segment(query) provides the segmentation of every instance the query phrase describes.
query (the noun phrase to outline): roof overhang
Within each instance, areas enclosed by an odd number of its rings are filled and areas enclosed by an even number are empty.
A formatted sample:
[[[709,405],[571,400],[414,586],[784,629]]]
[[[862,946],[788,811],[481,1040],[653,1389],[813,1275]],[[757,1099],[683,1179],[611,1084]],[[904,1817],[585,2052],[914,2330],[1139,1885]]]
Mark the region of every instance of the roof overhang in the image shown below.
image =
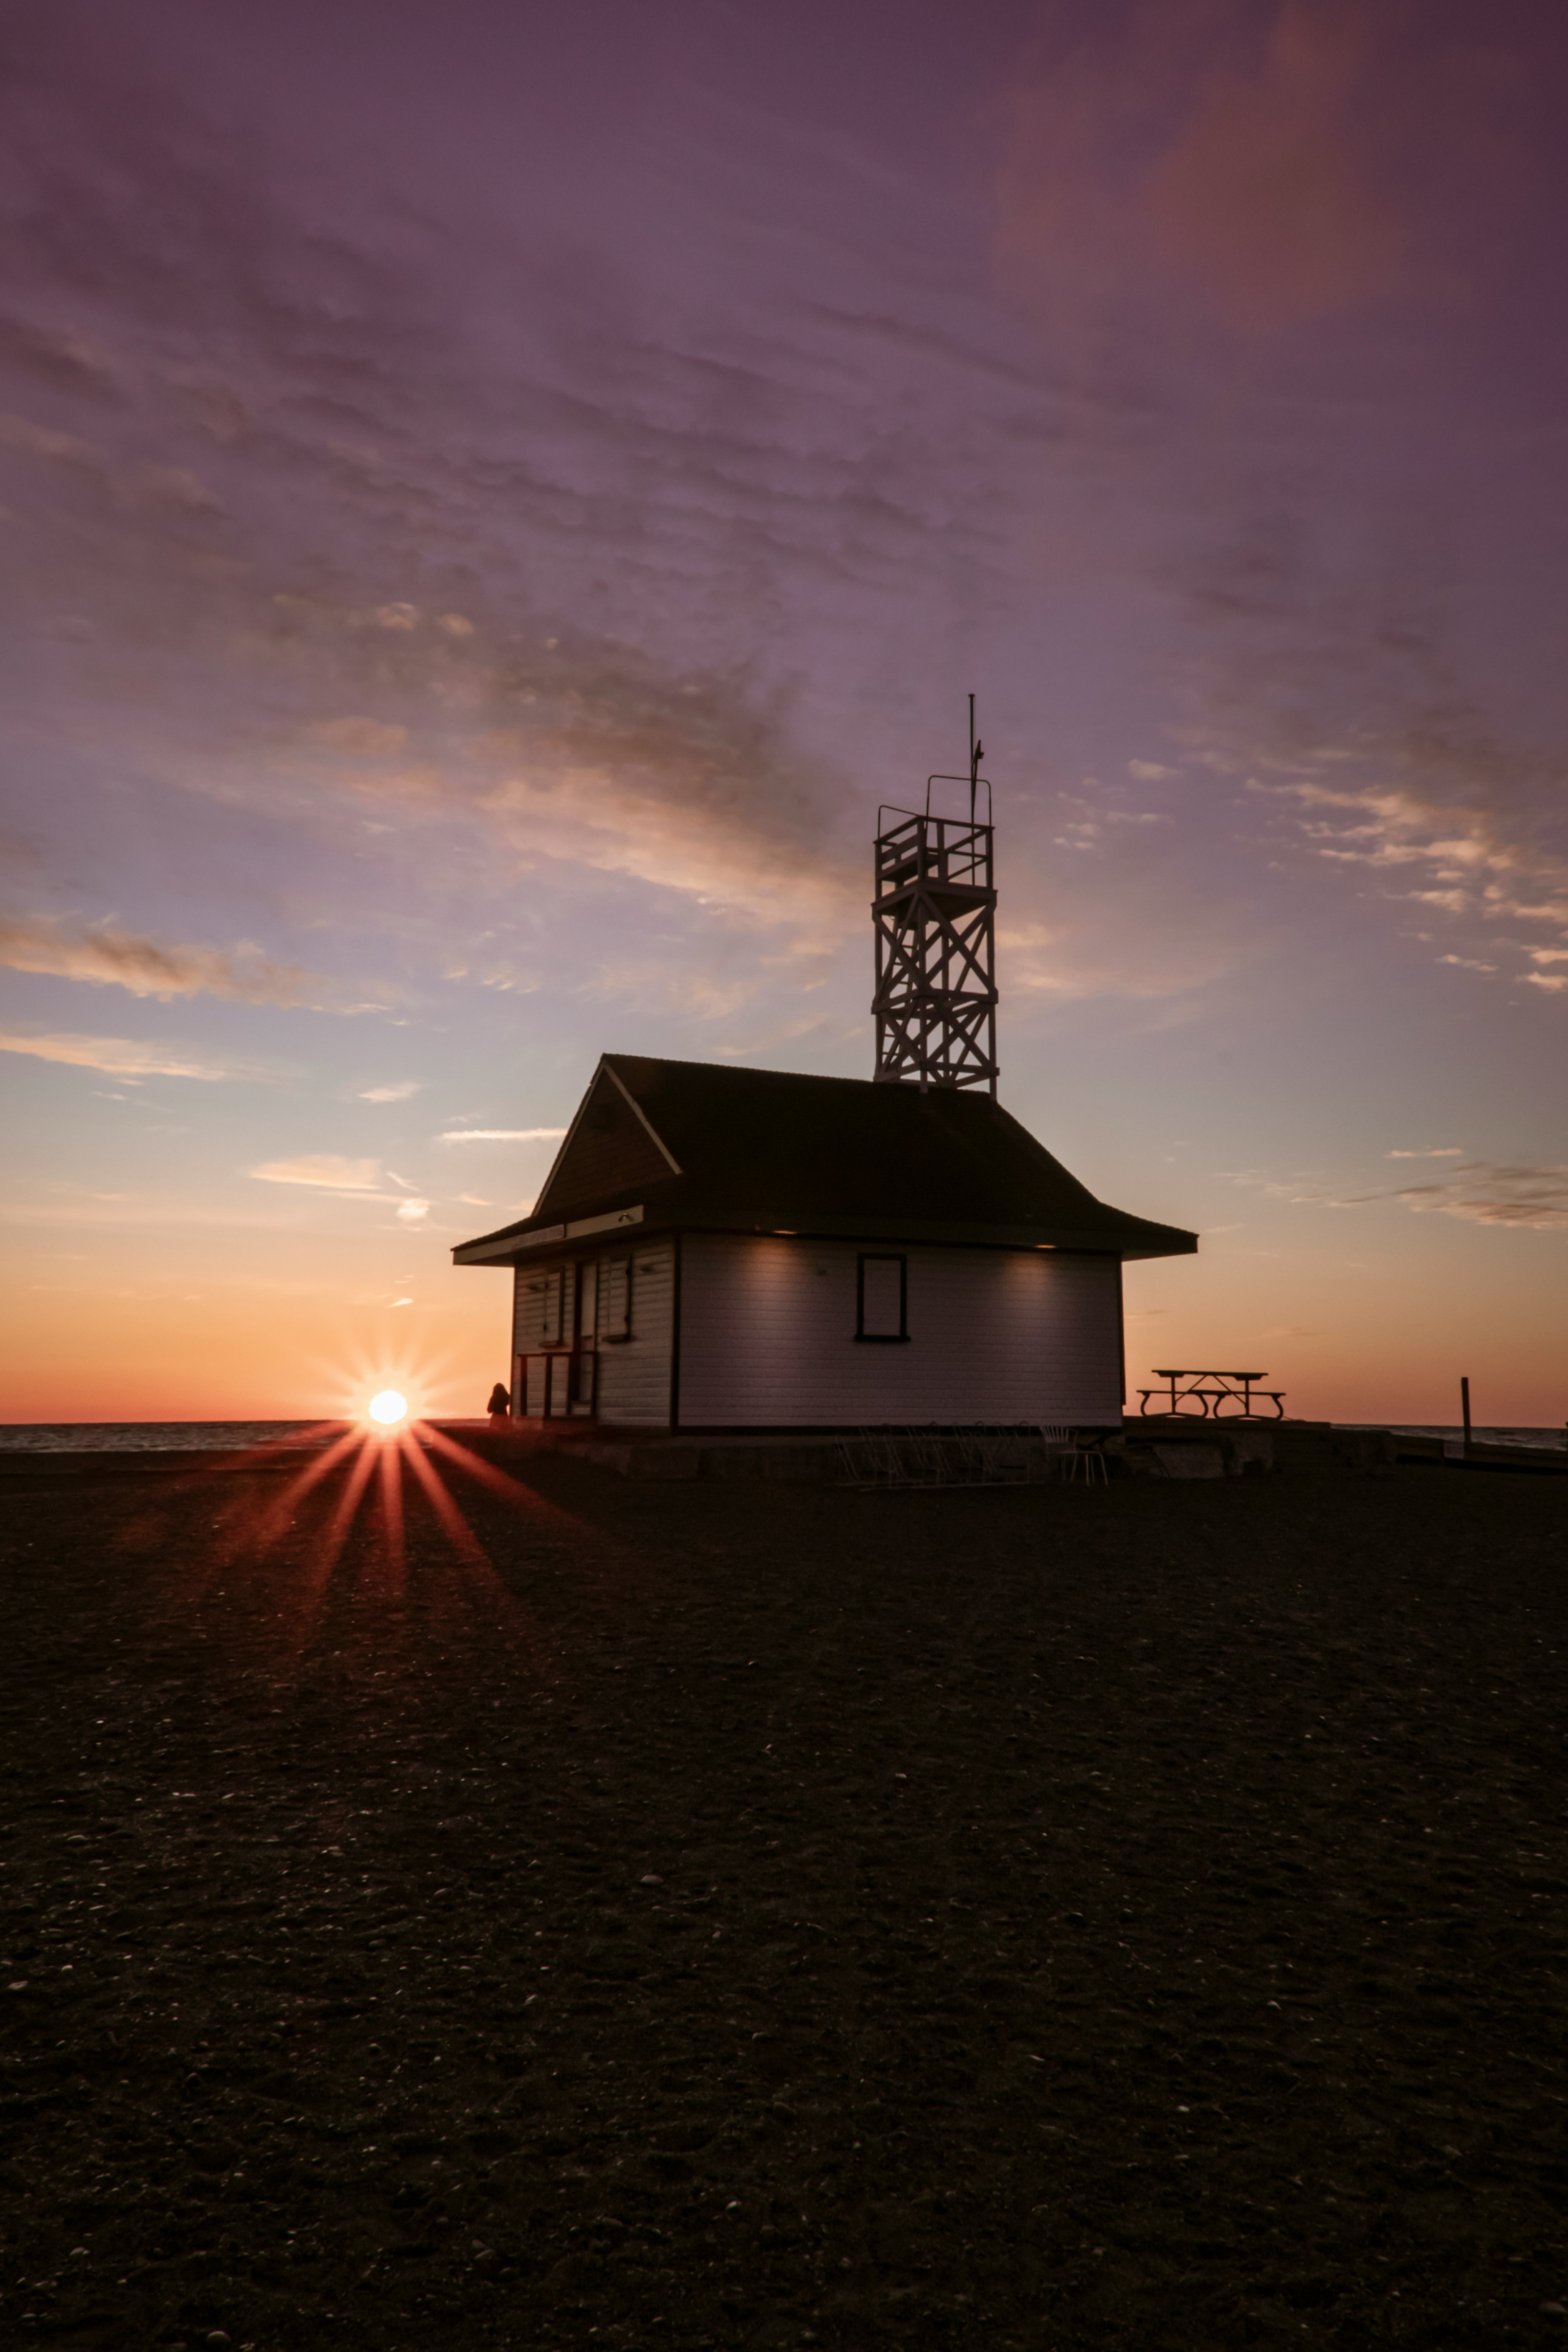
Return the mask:
[[[822,1217],[802,1213],[790,1223],[778,1214],[760,1214],[756,1210],[692,1209],[678,1216],[647,1216],[644,1204],[526,1230],[511,1229],[453,1249],[454,1265],[521,1264],[537,1253],[589,1239],[605,1239],[623,1228],[670,1229],[890,1244],[1000,1248],[1093,1254],[1131,1260],[1196,1253],[1196,1234],[1131,1218],[1105,1227],[1004,1225],[888,1219],[872,1215]]]
[[[533,1251],[553,1244],[567,1244],[591,1236],[605,1236],[616,1231],[642,1224],[645,1212],[641,1204],[597,1215],[537,1228],[529,1232],[508,1231],[453,1248],[453,1264],[462,1265],[521,1261]]]

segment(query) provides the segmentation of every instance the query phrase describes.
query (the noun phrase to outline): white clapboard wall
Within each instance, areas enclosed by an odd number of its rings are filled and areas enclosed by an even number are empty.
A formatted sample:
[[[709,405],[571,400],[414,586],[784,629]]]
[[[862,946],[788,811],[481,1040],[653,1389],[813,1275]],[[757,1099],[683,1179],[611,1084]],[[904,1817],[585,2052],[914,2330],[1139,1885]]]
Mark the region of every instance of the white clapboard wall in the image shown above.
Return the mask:
[[[857,1245],[768,1237],[687,1234],[682,1245],[679,1421],[684,1428],[951,1423],[1103,1425],[1121,1418],[1120,1268],[1114,1257],[1056,1253],[911,1246],[907,1249],[907,1342],[857,1341]]]
[[[596,1419],[629,1426],[664,1426],[669,1419],[673,1333],[674,1245],[666,1240],[641,1249],[606,1251],[592,1261],[595,1276],[584,1313],[595,1329],[597,1362]],[[521,1264],[516,1268],[513,1318],[513,1356],[571,1346],[574,1335],[576,1265],[558,1263],[547,1266]],[[627,1316],[628,1268],[631,1312]]]
[[[603,1339],[598,1348],[596,1418],[621,1426],[666,1426],[669,1419],[674,1310],[674,1244],[664,1242],[628,1254],[631,1269],[630,1337],[623,1340]]]
[[[524,1263],[516,1268],[514,1287],[513,1354],[525,1354],[561,1342],[563,1271],[562,1265],[542,1266]]]

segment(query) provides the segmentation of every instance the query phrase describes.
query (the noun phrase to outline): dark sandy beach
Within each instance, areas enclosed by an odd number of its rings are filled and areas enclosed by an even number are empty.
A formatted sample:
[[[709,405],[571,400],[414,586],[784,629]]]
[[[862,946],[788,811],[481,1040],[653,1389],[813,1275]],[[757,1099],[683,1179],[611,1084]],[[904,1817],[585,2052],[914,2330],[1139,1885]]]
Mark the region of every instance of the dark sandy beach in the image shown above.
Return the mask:
[[[884,1496],[745,1485],[639,1486],[555,1461],[515,1505],[460,1483],[488,1565],[411,1501],[402,1567],[389,1556],[378,1488],[330,1573],[323,1536],[343,1483],[327,1481],[255,1549],[279,1475],[7,1477],[4,1486],[5,1745],[1,2341],[79,2346],[432,2347],[1182,2347],[1556,2344],[1568,2336],[1563,1670],[1568,1480],[1325,1469],[1216,1483]]]

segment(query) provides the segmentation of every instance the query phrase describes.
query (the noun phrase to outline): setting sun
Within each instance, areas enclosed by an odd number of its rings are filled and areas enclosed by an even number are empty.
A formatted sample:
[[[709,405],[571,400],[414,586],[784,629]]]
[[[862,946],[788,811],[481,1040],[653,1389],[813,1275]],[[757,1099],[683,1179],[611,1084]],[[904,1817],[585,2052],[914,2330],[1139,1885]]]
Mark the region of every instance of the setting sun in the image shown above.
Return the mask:
[[[381,1391],[372,1398],[367,1408],[370,1419],[384,1425],[390,1426],[403,1420],[407,1413],[407,1404],[405,1396],[395,1390],[389,1389]]]

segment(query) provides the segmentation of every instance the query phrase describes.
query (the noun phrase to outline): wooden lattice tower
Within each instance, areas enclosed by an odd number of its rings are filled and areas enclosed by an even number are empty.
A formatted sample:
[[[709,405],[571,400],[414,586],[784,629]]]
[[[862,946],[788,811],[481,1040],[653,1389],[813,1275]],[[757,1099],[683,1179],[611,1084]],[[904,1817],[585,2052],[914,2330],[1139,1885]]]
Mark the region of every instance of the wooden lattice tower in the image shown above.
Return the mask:
[[[996,1092],[994,839],[989,783],[977,772],[983,748],[973,735],[973,697],[970,698],[971,757],[968,777],[928,777],[924,813],[882,808],[876,845],[874,917],[876,961],[877,1080]],[[934,815],[931,808],[931,788],[938,781],[969,784],[968,818]],[[988,798],[984,823],[977,820],[977,792],[984,785]]]

